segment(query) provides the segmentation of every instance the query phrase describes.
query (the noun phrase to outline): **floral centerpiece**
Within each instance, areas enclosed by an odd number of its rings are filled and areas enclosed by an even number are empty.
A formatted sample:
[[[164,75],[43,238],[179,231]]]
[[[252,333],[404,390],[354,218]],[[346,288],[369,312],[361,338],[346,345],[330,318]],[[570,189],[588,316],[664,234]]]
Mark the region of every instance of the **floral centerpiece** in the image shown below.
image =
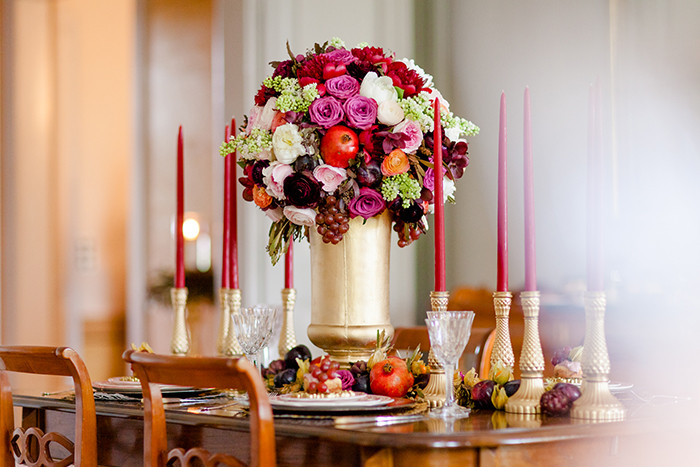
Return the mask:
[[[290,54],[289,60],[273,63],[274,73],[264,80],[239,135],[221,146],[221,155],[226,155],[238,150],[242,170],[243,199],[254,202],[273,222],[270,230],[268,250],[274,265],[290,240],[308,233],[307,228],[315,228],[326,243],[338,244],[349,229],[349,220],[358,217],[369,219],[388,211],[400,246],[406,246],[427,230],[426,214],[431,212],[434,201],[433,131],[434,121],[433,101],[438,97],[440,105],[440,118],[443,128],[444,193],[446,200],[454,202],[454,180],[461,177],[468,163],[466,138],[479,132],[478,126],[450,112],[449,104],[434,86],[432,77],[408,59],[397,60],[392,53],[364,44],[348,49],[339,39],[335,38],[301,55]]]

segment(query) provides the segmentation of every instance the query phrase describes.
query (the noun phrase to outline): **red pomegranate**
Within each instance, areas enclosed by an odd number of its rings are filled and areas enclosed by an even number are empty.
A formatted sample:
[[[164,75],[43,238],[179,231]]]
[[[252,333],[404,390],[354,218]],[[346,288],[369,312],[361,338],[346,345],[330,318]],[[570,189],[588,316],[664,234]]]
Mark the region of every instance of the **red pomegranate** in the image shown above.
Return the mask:
[[[384,395],[392,397],[403,397],[411,388],[414,382],[414,378],[405,361],[397,357],[388,357],[388,358],[375,364],[370,373],[370,387],[373,394]]]
[[[328,130],[321,140],[321,145],[320,149],[323,160],[328,164],[335,167],[343,168],[347,168],[350,160],[356,156],[359,150],[359,139],[356,133],[348,127],[341,125],[337,125],[328,129]]]

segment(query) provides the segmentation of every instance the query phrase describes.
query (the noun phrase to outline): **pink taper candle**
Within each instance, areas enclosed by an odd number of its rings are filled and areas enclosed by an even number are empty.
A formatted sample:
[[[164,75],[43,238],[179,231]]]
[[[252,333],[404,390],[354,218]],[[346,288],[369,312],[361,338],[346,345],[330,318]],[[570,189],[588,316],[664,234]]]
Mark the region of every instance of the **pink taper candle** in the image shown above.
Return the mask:
[[[537,291],[537,286],[536,282],[535,227],[534,194],[533,167],[532,140],[530,98],[529,88],[526,87],[524,97],[524,221],[525,225],[524,230],[525,248],[524,252],[525,264],[525,291]]]
[[[433,105],[434,109],[434,152],[433,156],[434,168],[434,195],[435,239],[435,282],[434,291],[446,291],[445,266],[445,240],[444,217],[443,173],[442,142],[442,132],[440,114],[440,104],[438,98],[435,98]]]
[[[287,253],[285,255],[285,288],[294,288],[293,275],[293,241],[294,240],[290,239]]]
[[[223,236],[222,259],[221,288],[230,288],[230,266],[231,252],[230,254],[231,240],[230,211],[231,197],[231,181],[233,161],[233,157],[229,154],[224,159],[225,168],[224,173],[224,196],[223,219]],[[228,124],[225,128],[225,141],[228,141],[230,137],[230,130]]]
[[[177,289],[185,287],[184,245],[183,225],[184,221],[184,160],[183,145],[182,126],[180,126],[178,131],[177,154],[176,198],[176,223],[175,227],[176,241],[176,271],[174,285]]]
[[[508,257],[507,206],[507,146],[506,123],[506,102],[504,91],[501,96],[500,107],[499,132],[498,165],[498,191],[497,236],[497,291],[508,291]]]
[[[603,174],[602,145],[602,134],[600,110],[600,90],[597,82],[589,91],[589,117],[588,142],[587,205],[587,287],[589,291],[604,291],[603,252],[603,240],[602,219],[603,209],[602,184]]]
[[[230,287],[233,289],[239,289],[239,283],[238,257],[237,230],[237,193],[236,162],[236,151],[228,155],[226,159],[230,159],[231,167],[231,177],[229,181],[231,197],[229,216],[230,246],[230,257],[229,261],[230,269]],[[232,117],[230,129],[230,137],[236,137],[236,120]]]

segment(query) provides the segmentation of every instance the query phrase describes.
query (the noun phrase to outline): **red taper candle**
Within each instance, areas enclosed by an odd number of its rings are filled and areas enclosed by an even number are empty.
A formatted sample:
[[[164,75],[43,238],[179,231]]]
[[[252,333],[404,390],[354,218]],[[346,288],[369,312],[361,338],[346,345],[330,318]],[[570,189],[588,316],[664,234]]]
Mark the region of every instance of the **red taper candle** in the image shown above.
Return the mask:
[[[497,291],[508,291],[508,232],[507,219],[508,215],[507,210],[507,143],[506,120],[506,102],[504,91],[501,96],[500,105],[499,132],[498,165],[498,197],[497,232]]]
[[[445,264],[445,238],[444,215],[443,174],[442,141],[442,133],[440,115],[440,106],[439,99],[436,97],[433,104],[434,110],[434,147],[433,160],[434,166],[433,170],[434,176],[434,201],[435,233],[435,282],[434,291],[446,291]]]
[[[237,230],[237,194],[236,161],[236,151],[228,155],[226,159],[230,159],[231,167],[231,176],[229,181],[230,187],[231,197],[229,217],[230,245],[230,257],[229,261],[230,267],[230,287],[233,289],[239,289],[239,283],[238,255]],[[232,117],[230,129],[230,137],[236,137],[236,120]]]
[[[176,196],[176,223],[175,227],[176,241],[176,271],[174,285],[177,289],[185,287],[184,239],[183,231],[184,215],[184,156],[183,145],[182,126],[180,126],[178,131],[177,154]]]
[[[293,240],[290,238],[288,250],[285,255],[285,288],[294,288],[293,275]]]
[[[231,197],[231,176],[233,161],[233,157],[229,154],[224,159],[224,196],[223,219],[223,236],[222,259],[221,287],[226,289],[230,287],[230,274],[231,270],[230,265],[231,254],[230,250],[231,246],[230,211]],[[228,124],[225,128],[225,141],[228,141],[230,137],[230,130]]]

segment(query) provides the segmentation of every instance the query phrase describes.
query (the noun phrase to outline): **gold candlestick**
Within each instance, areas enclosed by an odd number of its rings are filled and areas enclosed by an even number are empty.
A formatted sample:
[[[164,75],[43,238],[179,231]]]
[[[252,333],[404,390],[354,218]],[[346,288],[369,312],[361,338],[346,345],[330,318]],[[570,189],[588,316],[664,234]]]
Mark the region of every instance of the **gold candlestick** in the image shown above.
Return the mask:
[[[236,336],[234,316],[240,313],[242,299],[240,289],[227,289],[226,298],[228,302],[229,315],[228,322],[228,328],[223,353],[224,356],[242,355],[243,353]]]
[[[230,312],[228,293],[229,294],[231,289],[225,288],[220,288],[220,307],[221,311],[220,313],[219,332],[217,340],[217,354],[223,356],[225,353],[227,338],[229,330]]]
[[[544,393],[543,374],[545,366],[544,358],[539,336],[538,324],[539,306],[540,302],[539,291],[524,291],[520,295],[524,318],[524,339],[519,364],[521,372],[521,383],[518,390],[507,402],[505,408],[506,412],[521,414],[540,414],[540,397]]]
[[[495,291],[493,295],[496,323],[496,334],[490,362],[492,368],[499,361],[512,369],[514,368],[514,356],[509,331],[509,314],[511,306],[512,295],[509,291]],[[484,378],[488,375],[480,375]]]
[[[446,398],[445,389],[445,373],[443,368],[433,354],[431,347],[428,357],[428,361],[430,370],[430,377],[428,383],[423,392],[431,408],[436,408],[441,407],[444,403]],[[449,291],[430,291],[431,310],[437,312],[446,312],[449,299]]]
[[[296,291],[294,288],[283,288],[282,293],[283,320],[278,347],[280,358],[284,358],[284,357],[288,351],[297,345],[294,329],[294,323],[293,314],[295,305]]]
[[[586,327],[582,360],[583,383],[581,387],[582,393],[581,397],[575,401],[571,413],[571,417],[596,421],[622,420],[625,415],[625,411],[621,403],[611,394],[608,383],[610,365],[604,330],[604,319],[606,304],[605,292],[589,292],[585,294],[585,315]]]
[[[185,286],[181,288],[171,288],[171,301],[173,306],[174,316],[174,326],[170,349],[172,354],[181,355],[185,355],[189,353],[190,347],[190,337],[186,317],[186,310],[188,290]]]

